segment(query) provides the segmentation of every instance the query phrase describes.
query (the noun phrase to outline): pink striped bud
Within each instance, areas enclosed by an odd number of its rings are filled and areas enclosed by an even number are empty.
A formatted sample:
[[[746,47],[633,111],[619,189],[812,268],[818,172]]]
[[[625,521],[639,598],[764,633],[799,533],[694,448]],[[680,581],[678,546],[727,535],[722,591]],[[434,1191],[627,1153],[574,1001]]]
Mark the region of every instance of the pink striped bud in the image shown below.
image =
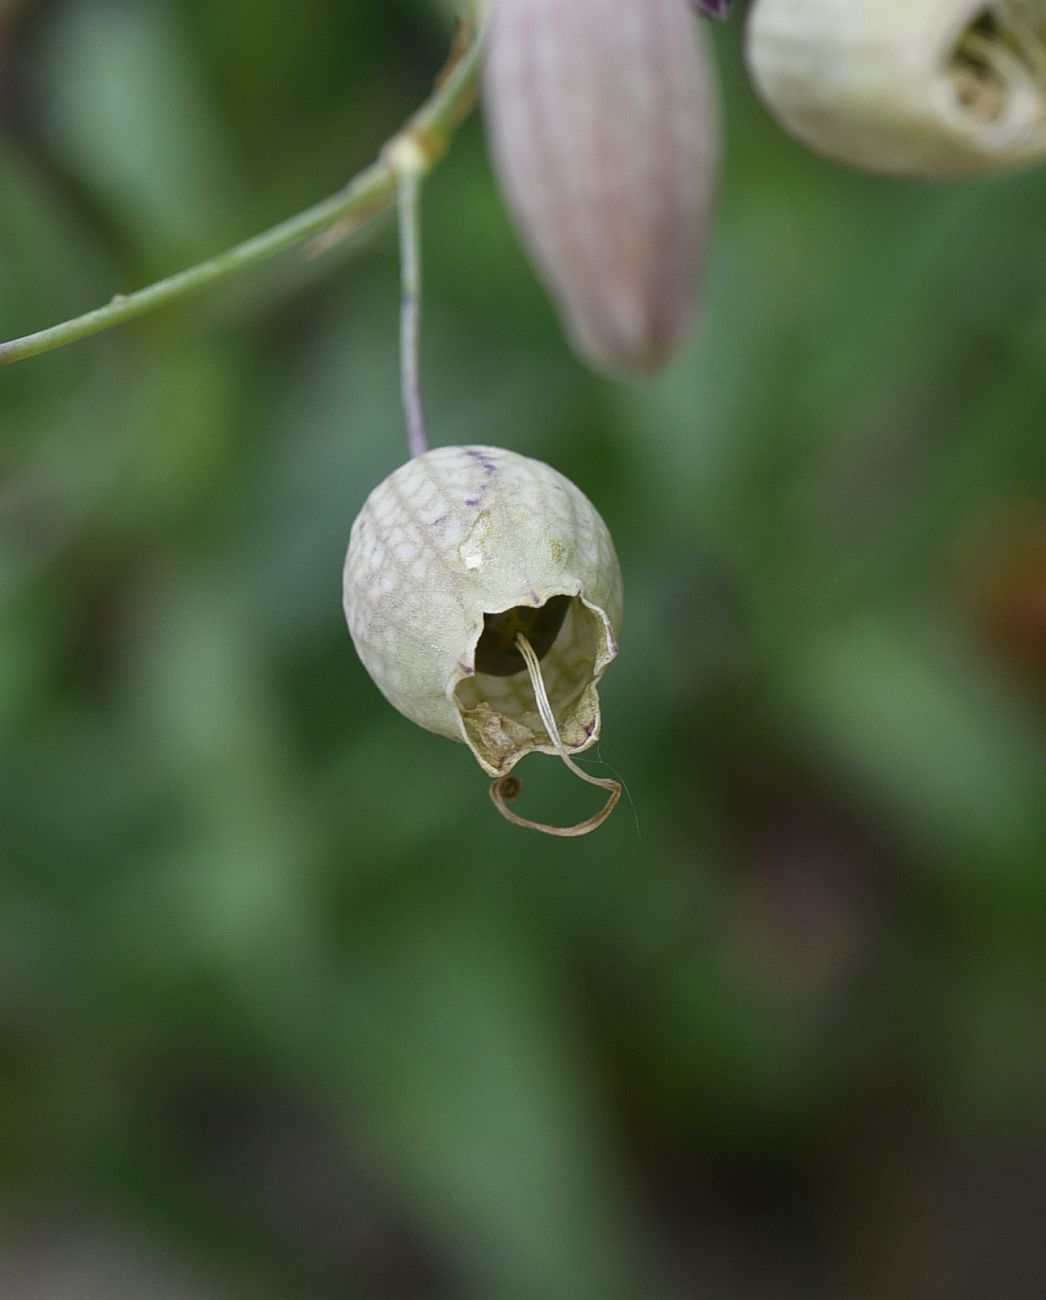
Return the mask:
[[[688,333],[697,301],[700,256],[708,235],[719,156],[719,115],[714,70],[701,31],[686,0],[494,0],[484,91],[494,165],[520,231],[580,353],[602,368],[642,372],[654,370],[672,356]]]

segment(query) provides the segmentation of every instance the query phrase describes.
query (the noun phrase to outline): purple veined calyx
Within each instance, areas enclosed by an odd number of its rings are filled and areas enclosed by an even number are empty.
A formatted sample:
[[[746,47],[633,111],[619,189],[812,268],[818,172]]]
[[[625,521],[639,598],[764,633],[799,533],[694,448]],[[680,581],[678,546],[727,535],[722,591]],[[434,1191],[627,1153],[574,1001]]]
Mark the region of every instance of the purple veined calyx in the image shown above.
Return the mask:
[[[352,528],[344,573],[344,605],[349,631],[365,669],[394,708],[425,729],[466,744],[493,782],[489,794],[502,816],[515,824],[566,838],[589,833],[605,821],[623,793],[619,781],[588,773],[573,758],[598,742],[602,725],[598,686],[617,653],[622,614],[622,577],[609,530],[593,505],[575,484],[547,465],[508,450],[485,445],[439,447],[409,460],[372,491]],[[532,751],[555,755],[579,778],[608,792],[602,811],[575,826],[555,827],[523,818],[508,806],[522,790],[512,768]]]
[[[730,15],[733,0],[690,0],[699,14],[717,21],[725,21]]]

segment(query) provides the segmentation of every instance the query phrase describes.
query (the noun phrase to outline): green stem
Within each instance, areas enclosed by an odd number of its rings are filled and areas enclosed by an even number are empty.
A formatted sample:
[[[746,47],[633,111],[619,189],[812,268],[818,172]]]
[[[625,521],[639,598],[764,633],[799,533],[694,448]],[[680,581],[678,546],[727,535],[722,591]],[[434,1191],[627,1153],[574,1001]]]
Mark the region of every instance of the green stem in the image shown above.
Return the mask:
[[[0,344],[0,366],[55,350],[180,300],[235,273],[328,231],[340,238],[389,211],[395,204],[398,188],[394,157],[398,143],[408,139],[423,161],[424,172],[440,161],[458,127],[473,106],[482,37],[482,32],[471,41],[430,98],[382,152],[381,157],[336,194],[260,234],[197,265],[128,295],[117,294],[105,305],[61,324]]]

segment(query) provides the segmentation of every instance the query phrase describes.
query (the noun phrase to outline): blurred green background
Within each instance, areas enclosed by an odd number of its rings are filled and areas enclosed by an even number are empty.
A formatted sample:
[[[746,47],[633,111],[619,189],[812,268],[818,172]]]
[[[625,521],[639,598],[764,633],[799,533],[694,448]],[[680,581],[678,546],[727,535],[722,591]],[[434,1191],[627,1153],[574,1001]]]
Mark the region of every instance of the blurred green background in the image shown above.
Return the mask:
[[[325,259],[292,254],[173,310],[0,374],[0,1294],[7,1300],[381,1299],[1033,1300],[1046,1287],[1046,784],[1046,170],[951,188],[878,180],[821,163],[778,133],[744,82],[737,20],[714,35],[727,105],[728,157],[700,336],[667,375],[641,386],[591,375],[574,359],[509,227],[473,120],[425,192],[425,388],[434,441],[499,443],[552,462],[591,495],[613,530],[627,582],[624,650],[605,681],[602,758],[628,782],[632,804],[585,842],[552,842],[501,823],[470,753],[413,727],[388,708],[357,662],[340,611],[340,569],[351,522],[369,490],[406,456],[398,394],[396,241],[387,222]],[[0,337],[44,327],[209,254],[333,192],[424,97],[450,43],[450,4],[379,0],[0,0]],[[526,812],[565,822],[592,812],[596,795],[540,756],[524,764]]]

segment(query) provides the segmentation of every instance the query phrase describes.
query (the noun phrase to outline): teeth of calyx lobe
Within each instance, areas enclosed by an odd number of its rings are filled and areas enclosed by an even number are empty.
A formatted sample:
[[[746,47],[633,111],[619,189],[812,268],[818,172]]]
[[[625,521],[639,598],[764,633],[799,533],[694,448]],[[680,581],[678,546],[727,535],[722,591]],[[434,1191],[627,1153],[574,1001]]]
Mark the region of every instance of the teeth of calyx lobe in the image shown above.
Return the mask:
[[[708,236],[718,168],[720,124],[715,74],[700,23],[685,0],[494,0],[484,79],[484,100],[494,166],[518,228],[580,354],[599,367],[640,373],[654,370],[671,357],[687,335],[696,308],[702,250]]]

